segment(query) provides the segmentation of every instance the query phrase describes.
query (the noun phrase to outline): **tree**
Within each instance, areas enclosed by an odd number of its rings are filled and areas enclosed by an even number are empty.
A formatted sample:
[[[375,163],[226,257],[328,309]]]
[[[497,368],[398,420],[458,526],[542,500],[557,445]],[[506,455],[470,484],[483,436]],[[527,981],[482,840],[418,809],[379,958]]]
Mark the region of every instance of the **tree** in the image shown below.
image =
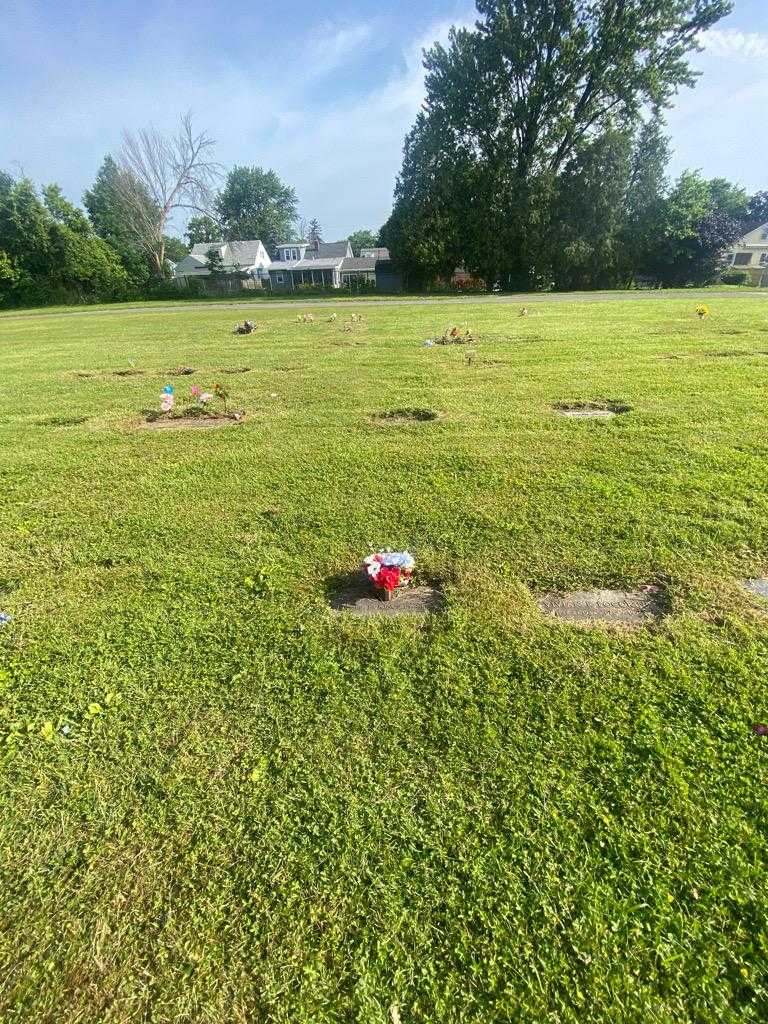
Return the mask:
[[[222,240],[223,231],[218,222],[208,215],[202,215],[191,218],[188,222],[185,234],[190,248],[196,244],[219,241]]]
[[[224,273],[224,267],[223,258],[220,249],[213,247],[206,251],[206,265],[212,276],[220,275]]]
[[[297,199],[295,190],[282,182],[274,171],[266,171],[259,167],[235,166],[228,174],[224,187],[214,203],[227,240],[261,239],[268,251],[274,253],[277,245],[292,236],[297,217]]]
[[[632,153],[632,137],[627,131],[605,131],[589,146],[583,146],[563,170],[553,202],[552,221],[558,228],[546,236],[550,243],[548,256],[545,262],[552,268],[552,282],[555,288],[571,290],[614,287],[619,280],[620,250],[620,234],[623,223],[624,203]]]
[[[95,234],[83,212],[68,202],[56,184],[43,188],[44,203],[40,200],[32,183],[25,179],[13,184],[7,195],[0,197],[0,236],[3,240],[2,271],[0,287],[4,301],[48,301],[55,299],[87,301],[113,298],[124,294],[128,279],[117,252]]]
[[[54,221],[63,225],[75,233],[87,236],[92,234],[92,227],[82,210],[74,206],[66,200],[60,188],[56,183],[43,187],[44,204]]]
[[[734,242],[741,234],[748,198],[742,190],[722,179],[705,180],[696,172],[686,171],[678,179],[663,206],[660,225],[661,234],[654,247],[650,264],[655,276],[666,286],[679,287],[708,284],[715,281],[725,268],[727,253]]]
[[[314,218],[309,222],[308,231],[308,240],[311,245],[318,246],[322,241],[322,230],[318,220]]]
[[[768,222],[768,191],[762,191],[751,196],[748,203],[747,214],[744,225],[744,234]]]
[[[0,169],[0,199],[5,198],[9,193],[14,183],[13,177],[8,173]]]
[[[163,277],[165,269],[166,227],[174,214],[193,212],[206,215],[210,206],[213,186],[219,175],[219,168],[210,155],[215,142],[204,132],[195,135],[192,124],[191,114],[181,117],[180,129],[176,135],[168,136],[151,127],[135,133],[125,132],[115,184],[132,238],[150,257],[156,276]]]
[[[405,243],[416,242],[431,253],[435,241],[406,226],[410,222],[421,227],[453,225],[448,234],[461,242],[463,262],[475,275],[510,286],[532,286],[550,274],[546,244],[561,179],[608,132],[633,132],[645,107],[666,107],[679,87],[694,85],[695,77],[685,55],[698,47],[697,36],[731,10],[728,0],[476,0],[480,18],[474,30],[452,28],[447,48],[437,44],[425,53],[426,103],[406,141],[403,166],[394,197]]]
[[[625,284],[633,284],[636,275],[651,275],[653,255],[663,231],[662,224],[664,205],[668,189],[666,170],[670,154],[669,140],[665,132],[664,120],[658,110],[640,126],[633,150],[624,206],[623,224],[620,233],[619,280]]]
[[[119,254],[132,282],[137,289],[145,288],[152,276],[152,261],[146,249],[139,241],[131,225],[131,214],[124,201],[119,185],[120,171],[112,155],[106,155],[91,188],[84,193],[83,202],[96,234],[103,239]],[[144,192],[142,199],[146,209],[142,219],[149,221],[158,215],[148,195]]]
[[[360,255],[361,249],[368,248],[375,248],[378,244],[378,236],[373,232],[367,229],[361,229],[350,234],[348,240],[356,257]]]
[[[177,263],[181,261],[189,252],[189,247],[178,237],[166,235],[165,238],[165,259]]]

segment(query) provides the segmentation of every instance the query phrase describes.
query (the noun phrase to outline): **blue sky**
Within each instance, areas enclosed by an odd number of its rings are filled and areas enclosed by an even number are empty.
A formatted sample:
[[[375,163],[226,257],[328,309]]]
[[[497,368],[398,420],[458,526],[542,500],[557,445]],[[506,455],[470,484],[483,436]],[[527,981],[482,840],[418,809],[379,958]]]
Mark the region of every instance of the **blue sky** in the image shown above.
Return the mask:
[[[191,108],[196,124],[217,138],[217,156],[222,164],[257,164],[273,168],[298,190],[302,216],[319,218],[326,238],[342,237],[360,227],[378,228],[388,215],[405,132],[410,127],[422,97],[421,47],[445,36],[450,23],[472,21],[474,6],[463,2],[344,0],[319,4],[296,0],[283,4],[227,4],[210,0],[93,0],[6,1],[0,43],[0,167],[23,172],[39,183],[58,182],[71,199],[79,201],[106,152],[119,149],[121,130],[152,124],[171,130],[181,113]],[[696,89],[683,91],[668,119],[674,147],[673,174],[691,166],[739,182],[752,191],[768,188],[768,137],[764,126],[768,103],[768,5],[765,0],[736,0],[734,13],[718,25],[693,63],[703,74]]]

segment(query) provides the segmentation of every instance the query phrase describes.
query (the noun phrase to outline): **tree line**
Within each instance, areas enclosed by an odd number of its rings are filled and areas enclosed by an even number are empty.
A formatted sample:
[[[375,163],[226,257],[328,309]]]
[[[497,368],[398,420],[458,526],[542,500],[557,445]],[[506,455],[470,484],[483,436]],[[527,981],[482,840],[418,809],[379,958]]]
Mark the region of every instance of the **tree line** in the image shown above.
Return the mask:
[[[28,178],[17,179],[0,170],[0,305],[66,304],[73,302],[100,302],[179,295],[170,281],[172,264],[183,258],[194,244],[260,238],[273,257],[278,243],[293,240],[297,231],[320,241],[322,230],[317,220],[299,223],[297,193],[273,171],[257,167],[235,166],[225,175],[213,158],[213,141],[205,132],[196,133],[187,114],[175,134],[165,135],[152,128],[125,134],[120,154],[106,156],[91,187],[83,194],[83,209],[69,202],[55,183],[38,190]],[[355,251],[378,240],[373,232],[361,231],[349,236]],[[186,219],[186,243],[171,233],[175,220]]]
[[[672,183],[665,174],[670,154],[663,113],[679,90],[696,83],[686,55],[699,48],[700,35],[731,10],[729,0],[477,0],[478,20],[474,29],[452,29],[447,46],[437,44],[425,52],[426,100],[407,138],[391,216],[381,234],[412,286],[449,276],[459,264],[491,286],[514,290],[611,288],[646,279],[665,286],[701,285],[718,279],[730,245],[750,228],[768,219],[768,193],[749,196],[741,187],[688,170]]]

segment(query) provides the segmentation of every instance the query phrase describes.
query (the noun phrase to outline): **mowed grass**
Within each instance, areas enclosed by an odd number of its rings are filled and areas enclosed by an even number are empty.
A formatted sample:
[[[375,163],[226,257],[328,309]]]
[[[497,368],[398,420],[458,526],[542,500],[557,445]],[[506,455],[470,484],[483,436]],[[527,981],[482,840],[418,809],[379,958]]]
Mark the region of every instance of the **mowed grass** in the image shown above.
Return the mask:
[[[13,616],[0,633],[0,727],[5,751],[0,783],[0,1019],[4,1022],[391,1022],[758,1022],[768,1018],[767,742],[750,727],[767,718],[768,610],[737,582],[768,573],[768,305],[740,298],[711,300],[712,317],[699,323],[690,299],[633,302],[540,304],[520,319],[514,306],[368,308],[350,334],[325,320],[299,325],[289,310],[259,310],[257,334],[233,338],[231,310],[44,318],[0,323],[0,608]],[[425,620],[349,620],[328,613],[327,588],[357,567],[369,544],[411,549],[423,579],[443,585],[447,608]],[[671,613],[657,628],[629,632],[574,628],[543,618],[533,598],[540,590],[663,585]],[[136,427],[165,384],[208,386],[226,381],[246,423],[216,430],[151,432]],[[565,419],[551,406],[579,400],[623,402],[633,410],[610,421]],[[425,348],[422,342],[456,321],[477,334],[474,362],[462,346]],[[430,422],[387,421],[376,414],[409,407],[438,413]],[[167,377],[181,363],[197,368],[193,377]]]

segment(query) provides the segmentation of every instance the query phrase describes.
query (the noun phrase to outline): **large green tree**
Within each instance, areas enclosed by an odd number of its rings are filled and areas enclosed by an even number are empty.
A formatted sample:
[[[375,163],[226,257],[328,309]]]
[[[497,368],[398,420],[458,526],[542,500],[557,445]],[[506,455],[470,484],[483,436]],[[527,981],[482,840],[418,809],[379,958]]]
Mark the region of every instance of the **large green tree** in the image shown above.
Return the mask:
[[[215,201],[216,212],[222,225],[226,240],[260,239],[272,255],[278,243],[291,239],[297,218],[297,199],[295,190],[281,181],[276,172],[258,167],[235,166],[228,174],[224,187]]]
[[[189,220],[185,233],[186,239],[190,248],[196,244],[219,241],[221,241],[223,232],[220,224],[209,215],[200,215],[194,217]]]
[[[508,286],[532,286],[551,276],[549,238],[563,178],[593,153],[598,140],[607,133],[634,133],[644,107],[662,108],[680,87],[695,83],[686,55],[697,47],[697,37],[731,10],[730,0],[476,0],[480,17],[475,29],[452,29],[447,47],[437,44],[425,53],[427,101],[406,141],[403,169],[396,188],[393,230],[397,256],[405,265],[423,263],[428,272],[443,259],[440,250],[461,247],[461,260],[473,273]],[[447,232],[447,243],[430,236],[436,227]]]
[[[668,187],[666,168],[671,154],[662,114],[658,110],[639,128],[632,154],[618,239],[619,251],[618,282],[625,285],[635,284],[638,276],[653,276],[652,262],[663,232],[664,211]]]
[[[348,240],[355,256],[359,256],[361,249],[378,247],[378,237],[376,233],[368,229],[361,229],[349,235]]]
[[[125,202],[120,184],[120,171],[114,158],[108,154],[100,167],[93,185],[83,194],[83,202],[95,231],[103,239],[119,254],[132,282],[139,288],[145,287],[154,276],[150,260],[145,250],[139,243],[131,226],[131,214]],[[148,220],[152,214],[152,205],[149,196],[144,194]]]
[[[0,196],[0,237],[2,244],[0,255],[0,294],[5,302],[87,301],[116,298],[123,295],[128,284],[128,277],[118,255],[110,245],[95,234],[83,211],[68,202],[56,184],[44,187],[42,203],[31,181],[22,180],[13,184],[7,194]]]
[[[661,211],[659,236],[651,250],[649,261],[650,272],[662,284],[672,287],[707,284],[716,281],[726,266],[727,252],[742,232],[750,198],[743,190],[722,179],[705,180],[698,172],[686,171],[680,177],[665,200]]]

